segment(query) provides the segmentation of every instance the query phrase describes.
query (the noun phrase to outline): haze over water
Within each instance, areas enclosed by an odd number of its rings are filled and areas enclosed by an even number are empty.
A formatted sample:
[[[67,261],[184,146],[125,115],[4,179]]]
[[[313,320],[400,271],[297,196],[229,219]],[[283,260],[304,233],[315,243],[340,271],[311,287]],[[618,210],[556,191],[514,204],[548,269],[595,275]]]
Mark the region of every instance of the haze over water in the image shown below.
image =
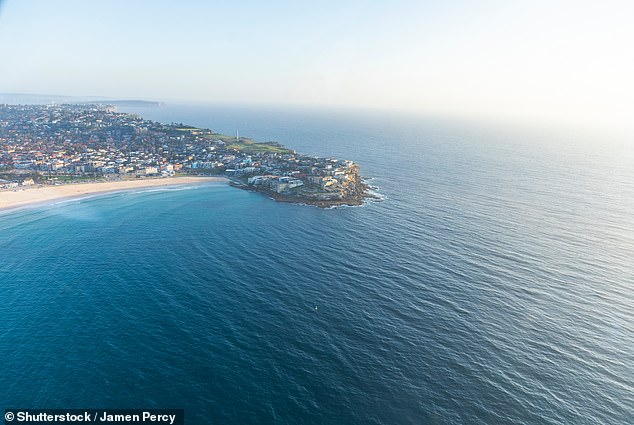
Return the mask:
[[[275,202],[261,195],[218,184],[120,193],[0,214],[0,358],[0,405],[30,407],[185,407],[187,423],[506,424],[633,424],[634,386],[634,265],[634,160],[626,148],[564,136],[377,114],[176,105],[138,111],[148,118],[188,123],[264,141],[273,139],[301,152],[356,160],[386,200],[357,208],[321,209]]]

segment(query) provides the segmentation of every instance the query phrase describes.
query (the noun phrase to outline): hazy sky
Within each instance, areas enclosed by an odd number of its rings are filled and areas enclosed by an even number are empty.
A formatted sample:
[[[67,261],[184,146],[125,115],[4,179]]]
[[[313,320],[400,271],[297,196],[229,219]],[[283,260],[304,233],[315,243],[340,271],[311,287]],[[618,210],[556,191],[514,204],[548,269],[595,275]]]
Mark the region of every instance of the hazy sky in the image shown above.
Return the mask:
[[[547,0],[345,1],[293,1],[119,0],[97,1],[75,0],[4,0],[0,14],[0,92],[10,92],[185,100],[314,104],[321,105],[383,107],[462,115],[508,117],[618,125],[631,121],[634,108],[634,0]]]

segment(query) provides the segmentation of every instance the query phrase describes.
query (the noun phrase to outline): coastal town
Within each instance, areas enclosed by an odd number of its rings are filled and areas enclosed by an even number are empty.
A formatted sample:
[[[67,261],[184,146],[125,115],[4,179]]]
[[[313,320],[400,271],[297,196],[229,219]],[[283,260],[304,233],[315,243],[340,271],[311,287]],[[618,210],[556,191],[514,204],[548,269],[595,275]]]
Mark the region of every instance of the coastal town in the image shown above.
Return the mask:
[[[303,203],[324,207],[340,205],[360,205],[369,195],[368,187],[361,178],[358,165],[351,161],[302,155],[275,142],[259,143],[244,137],[223,135],[208,129],[197,128],[180,123],[164,124],[144,119],[137,115],[117,112],[115,106],[90,104],[53,105],[0,105],[0,190],[17,190],[39,185],[59,185],[86,182],[144,179],[178,176],[227,176],[235,187],[264,193],[279,201]]]

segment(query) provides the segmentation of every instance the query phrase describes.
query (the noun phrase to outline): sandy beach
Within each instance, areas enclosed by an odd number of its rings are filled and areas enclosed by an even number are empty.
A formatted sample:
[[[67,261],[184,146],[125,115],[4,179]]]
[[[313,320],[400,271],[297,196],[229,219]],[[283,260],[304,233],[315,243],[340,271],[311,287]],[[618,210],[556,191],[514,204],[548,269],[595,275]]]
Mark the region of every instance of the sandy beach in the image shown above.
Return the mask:
[[[39,186],[27,188],[21,187],[14,190],[4,190],[0,191],[0,210],[12,209],[33,204],[45,203],[56,200],[79,197],[94,194],[153,187],[193,184],[218,181],[226,181],[225,177],[170,177],[168,178],[163,178],[91,183],[69,184],[57,186]]]

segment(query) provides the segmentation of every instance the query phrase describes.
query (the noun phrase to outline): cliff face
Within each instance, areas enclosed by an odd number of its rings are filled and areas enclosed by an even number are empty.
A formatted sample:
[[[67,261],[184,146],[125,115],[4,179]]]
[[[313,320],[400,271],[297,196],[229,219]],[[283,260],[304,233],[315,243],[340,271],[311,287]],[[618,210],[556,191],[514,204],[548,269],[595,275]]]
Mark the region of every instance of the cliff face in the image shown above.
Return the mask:
[[[345,175],[340,175],[336,184],[324,186],[308,183],[302,186],[281,192],[281,193],[271,189],[271,186],[245,184],[244,181],[234,181],[235,186],[248,190],[260,192],[265,194],[280,202],[288,202],[306,204],[326,208],[343,205],[355,206],[362,205],[366,198],[375,198],[369,192],[369,186],[364,183],[359,171],[358,165],[352,164],[346,171]]]
[[[348,174],[348,178],[343,185],[342,193],[344,198],[363,196],[368,190],[368,186],[362,182],[359,170],[359,166],[356,164],[350,167],[350,173]]]
[[[310,187],[304,190],[299,190],[292,194],[283,195],[283,199],[278,200],[293,202],[299,202],[324,208],[341,205],[347,205],[354,206],[363,204],[365,198],[371,197],[368,185],[364,183],[360,174],[360,170],[358,164],[350,164],[346,170],[345,174],[336,186],[334,190],[328,191],[311,191]]]

